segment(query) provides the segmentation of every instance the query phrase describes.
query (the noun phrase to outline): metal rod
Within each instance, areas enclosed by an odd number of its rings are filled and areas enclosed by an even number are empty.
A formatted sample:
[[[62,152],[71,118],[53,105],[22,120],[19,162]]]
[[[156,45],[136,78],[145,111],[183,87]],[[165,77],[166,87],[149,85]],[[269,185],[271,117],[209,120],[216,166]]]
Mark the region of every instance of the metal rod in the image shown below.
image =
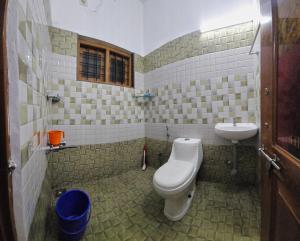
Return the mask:
[[[277,159],[276,158],[272,159],[265,151],[265,149],[263,145],[261,148],[259,148],[260,153],[266,158],[269,163],[270,161],[270,163],[275,169],[279,171],[281,170],[280,166],[278,166],[276,162],[277,162]]]
[[[257,28],[255,36],[250,49],[249,54],[249,55],[260,54],[257,52],[252,52],[257,38],[261,25],[260,26],[260,22]]]
[[[233,175],[233,176],[237,174],[237,143],[233,143],[233,167],[231,171],[231,175]]]

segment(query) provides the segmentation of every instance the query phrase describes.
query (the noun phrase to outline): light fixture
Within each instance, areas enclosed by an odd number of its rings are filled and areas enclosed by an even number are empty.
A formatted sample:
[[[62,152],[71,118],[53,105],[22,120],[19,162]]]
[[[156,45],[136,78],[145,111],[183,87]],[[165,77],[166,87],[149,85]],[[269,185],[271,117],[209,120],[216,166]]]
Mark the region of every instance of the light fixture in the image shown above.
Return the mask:
[[[260,19],[260,24],[265,24],[271,21],[272,20],[270,16],[261,16]]]

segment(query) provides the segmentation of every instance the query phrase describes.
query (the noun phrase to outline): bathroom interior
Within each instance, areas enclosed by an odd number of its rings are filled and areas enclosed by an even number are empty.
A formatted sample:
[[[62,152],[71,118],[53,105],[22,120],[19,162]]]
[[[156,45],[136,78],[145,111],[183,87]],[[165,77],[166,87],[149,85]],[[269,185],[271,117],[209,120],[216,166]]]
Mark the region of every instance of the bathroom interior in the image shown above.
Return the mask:
[[[235,241],[300,241],[299,177],[300,169],[300,142],[297,111],[300,69],[299,45],[300,41],[300,6],[297,0],[186,0],[7,0],[6,5],[5,40],[7,52],[7,105],[10,158],[8,175],[11,181],[11,206],[13,239],[2,239],[10,241],[42,241],[71,240],[98,241],[104,240],[123,241],[166,241],[170,240]],[[90,207],[86,223],[78,238],[64,230],[57,210],[58,200],[73,190],[79,190],[88,196]],[[77,200],[70,198],[68,206],[75,204]]]

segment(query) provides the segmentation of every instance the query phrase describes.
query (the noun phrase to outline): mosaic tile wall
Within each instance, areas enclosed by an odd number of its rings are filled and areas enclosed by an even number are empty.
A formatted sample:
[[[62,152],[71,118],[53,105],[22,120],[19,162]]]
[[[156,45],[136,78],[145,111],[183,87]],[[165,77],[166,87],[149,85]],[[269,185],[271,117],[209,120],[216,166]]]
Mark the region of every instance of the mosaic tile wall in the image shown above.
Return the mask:
[[[198,138],[202,139],[202,144],[213,145],[232,145],[231,141],[222,138],[215,134],[215,124],[180,124],[158,123],[145,123],[145,134],[147,138],[155,139],[165,141],[167,138],[167,133],[169,136],[169,141],[172,142],[175,138],[182,137]],[[241,144],[246,145],[256,146],[257,144],[258,135],[254,137],[243,141],[242,140]],[[167,130],[168,127],[168,132]]]
[[[167,65],[145,74],[145,88],[156,96],[146,104],[145,109],[145,122],[150,123],[191,124],[214,124],[220,122],[232,122],[234,117],[237,122],[256,122],[256,97],[254,75],[254,65],[253,58],[249,54],[250,47],[244,47],[231,50],[193,57]]]
[[[77,34],[57,28],[50,28],[53,51],[51,62],[52,82],[49,89],[52,94],[62,96],[62,101],[52,105],[50,109],[51,117],[51,128],[68,129],[69,125],[75,130],[85,131],[84,125],[94,127],[94,133],[102,126],[110,129],[110,126],[116,125],[126,127],[121,129],[127,136],[137,128],[141,134],[144,130],[144,126],[135,126],[144,122],[144,102],[137,99],[134,96],[142,93],[144,88],[143,79],[143,75],[135,71],[135,88],[126,88],[117,86],[77,81],[76,76],[76,68],[77,62],[76,60],[77,52],[72,50],[73,46],[77,46]],[[103,143],[103,141],[95,143],[93,141],[77,142],[80,140],[73,135],[71,139],[69,137],[69,142],[82,145]],[[135,62],[137,69],[143,69],[142,58],[137,55]],[[105,136],[108,144],[114,136]],[[138,137],[145,137],[138,133]]]
[[[51,201],[53,198],[53,192],[51,186],[50,178],[49,169],[47,169],[47,172],[42,186],[40,195],[37,203],[34,217],[31,226],[28,240],[31,241],[41,241],[45,239],[46,235],[47,232],[49,228],[48,223],[49,225],[49,215],[52,210],[50,210],[51,206]]]
[[[199,173],[199,177],[201,181],[228,183],[232,183],[244,185],[257,185],[257,169],[258,159],[256,149],[252,146],[238,146],[237,152],[238,158],[237,166],[238,172],[236,176],[231,176],[230,172],[233,164],[227,162],[232,160],[233,147],[228,145],[211,145],[203,144],[203,161]],[[172,143],[165,141],[146,138],[147,148],[148,146],[147,159],[149,165],[155,168],[158,168],[168,160],[172,149]]]
[[[140,124],[137,129],[141,130],[145,121],[145,133],[139,132],[137,138],[143,135],[155,139],[165,139],[164,124],[172,125],[170,141],[179,136],[192,136],[192,133],[199,133],[208,149],[211,145],[228,145],[229,143],[215,136],[213,128],[216,122],[231,122],[234,117],[237,122],[256,122],[256,103],[253,59],[248,54],[250,46],[242,47],[247,43],[245,35],[249,40],[252,32],[252,23],[248,23],[207,33],[210,39],[214,37],[218,38],[223,34],[228,34],[228,39],[232,41],[229,35],[237,34],[236,45],[228,44],[225,51],[218,45],[218,41],[214,40],[209,44],[214,44],[216,52],[206,54],[205,45],[201,45],[202,52],[191,58],[172,57],[174,63],[162,66],[139,76],[144,85],[140,85],[139,91],[145,89],[156,95],[149,101],[136,100],[132,96],[140,92],[136,90],[98,84],[94,84],[76,81],[76,57],[68,56],[67,52],[57,52],[53,54],[52,65],[54,80],[50,89],[64,98],[64,102],[52,105],[52,122],[53,128],[64,129],[69,137],[68,143],[79,145],[90,144],[90,148],[95,149],[96,144],[117,142],[120,135],[121,141],[130,140],[131,127]],[[149,141],[148,145],[150,156],[154,162],[163,162],[169,155],[171,144],[165,145],[155,144],[155,141]],[[208,158],[206,172],[211,180],[220,181],[229,180],[228,172],[222,172]],[[139,72],[145,72],[144,65],[147,57],[136,56],[135,63]],[[246,182],[253,182],[252,165],[244,167],[250,174],[245,176]],[[85,166],[85,159],[74,157],[78,165]],[[221,147],[227,157],[231,147]],[[56,30],[60,35],[69,33],[62,30]],[[111,128],[116,130],[116,139],[112,138],[113,134]],[[217,177],[212,178],[210,173],[217,173]],[[124,128],[128,128],[126,134],[121,134]],[[224,167],[224,160],[220,160],[220,166]],[[150,153],[161,152],[160,156],[154,155]],[[56,174],[55,180],[59,180],[60,175]],[[52,169],[55,173],[61,168]],[[112,168],[114,167],[113,162],[109,162]],[[53,163],[54,154],[50,159]],[[191,39],[187,37],[180,40]],[[157,51],[163,51],[163,47]],[[180,51],[185,52],[184,47]],[[161,151],[162,147],[166,151]]]
[[[7,46],[10,50],[8,54],[9,63],[8,67],[10,92],[10,121],[12,141],[12,155],[18,166],[15,172],[13,180],[15,201],[14,199],[16,226],[19,241],[27,240],[30,228],[36,208],[47,166],[46,156],[44,150],[46,143],[47,117],[48,119],[46,95],[49,79],[49,68],[48,61],[51,50],[51,46],[50,37],[48,32],[49,18],[49,2],[45,1],[22,0],[22,1],[9,1],[9,12],[8,19],[9,33],[7,36]],[[10,88],[14,85],[14,91]],[[12,108],[11,101],[15,107]]]
[[[57,152],[50,153],[48,159],[52,185],[55,188],[63,187],[70,184],[85,181],[89,181],[112,176],[120,174],[133,169],[139,168],[141,164],[145,139],[141,138],[132,141],[128,141],[106,144],[89,145],[79,146],[77,148],[67,149]]]
[[[53,27],[49,27],[49,32],[51,37],[52,51],[54,53],[58,54],[71,56],[76,57],[77,55],[77,34],[69,31]]]
[[[135,54],[134,57],[134,66],[135,72],[142,73],[146,72],[144,70],[144,58],[141,56],[137,54]]]
[[[107,125],[56,125],[54,127],[65,132],[65,140],[68,145],[92,145],[108,143],[113,143],[137,139],[145,137],[145,128],[144,123],[138,123],[134,124],[129,124]]]
[[[257,122],[258,115],[257,102],[257,86],[258,78],[254,78],[255,70],[255,62],[249,52],[254,36],[254,28],[251,22],[201,34],[198,32],[192,33],[172,41],[144,57],[144,88],[156,96],[145,104],[145,129],[146,137],[161,140],[166,140],[165,126],[168,125],[172,140],[177,137],[190,137],[201,138],[206,145],[229,145],[229,142],[215,135],[214,124],[221,122],[230,122],[234,120],[238,122]],[[256,138],[245,143],[256,145]]]
[[[135,54],[135,89],[126,88],[76,81],[76,56],[77,34],[54,28],[48,29],[50,12],[48,1],[19,0],[16,8],[18,19],[18,29],[16,33],[18,41],[18,53],[19,97],[20,143],[22,170],[22,200],[25,235],[27,238],[35,210],[39,221],[33,221],[32,230],[41,229],[45,222],[45,213],[41,215],[44,204],[44,191],[40,192],[47,166],[47,162],[44,150],[46,143],[46,131],[51,128],[66,127],[70,132],[81,133],[68,143],[79,145],[92,144],[56,153],[52,153],[49,157],[51,177],[54,186],[64,185],[81,180],[114,175],[139,167],[145,134],[145,120],[149,124],[171,123],[176,124],[199,124],[208,125],[218,121],[231,121],[232,117],[236,117],[238,121],[255,121],[253,110],[255,106],[252,86],[253,76],[252,62],[246,58],[247,48],[241,47],[250,45],[250,40],[253,36],[252,24],[248,23],[203,34],[192,33],[170,42],[144,57]],[[170,143],[166,144],[151,140],[148,146],[151,160],[162,162],[167,158],[170,151]],[[210,158],[203,178],[210,180],[227,180],[225,175]],[[145,89],[156,94],[155,98],[148,103],[142,100],[137,100],[132,96],[142,93]],[[49,92],[63,96],[63,101],[57,104],[47,103],[46,96]],[[98,129],[108,129],[107,133],[103,132],[96,134],[102,138],[93,140],[91,132],[96,133]],[[42,237],[32,231],[30,238],[38,240]],[[156,158],[157,149],[163,153]],[[47,190],[47,179],[42,190]],[[130,141],[133,137],[142,139]],[[224,153],[230,153],[224,146]],[[246,180],[252,180],[250,173]],[[123,138],[118,142],[118,134]],[[113,145],[103,143],[117,142]],[[52,47],[54,53],[50,53]]]
[[[76,34],[61,29],[51,28],[52,44],[54,51],[52,62],[53,78],[51,89],[53,93],[63,96],[63,102],[52,106],[51,113],[53,127],[60,125],[108,125],[138,123],[158,123],[181,124],[214,124],[218,122],[232,122],[233,118],[238,122],[256,122],[256,98],[253,59],[248,55],[249,47],[240,46],[248,46],[253,39],[253,23],[247,23],[205,33],[199,37],[199,33],[189,34],[173,41],[155,51],[157,54],[151,53],[143,58],[137,54],[135,60],[137,85],[135,90],[131,89],[76,81],[76,57],[76,53],[71,54],[69,50],[76,40]],[[157,96],[150,101],[138,101],[132,96],[143,92],[144,88]],[[146,68],[149,57],[152,61],[163,63],[151,68]],[[194,50],[189,50],[184,46],[192,46]],[[170,54],[179,50],[181,54]],[[60,49],[55,47],[61,41]],[[162,56],[168,61],[161,61]],[[146,72],[146,74],[138,73],[139,72]]]
[[[172,142],[165,141],[161,140],[153,139],[147,137],[146,139],[147,149],[147,164],[157,169],[158,168],[168,161],[170,155],[172,150]]]
[[[62,187],[69,184],[83,181],[94,180],[101,178],[117,175],[136,168],[139,168],[141,164],[143,147],[146,142],[147,146],[147,161],[151,167],[158,168],[166,162],[170,155],[172,147],[172,142],[170,142],[148,138],[143,138],[129,141],[106,144],[86,145],[51,153],[48,158],[52,184],[54,188]],[[203,144],[204,157],[200,175],[201,180],[216,182],[233,182],[241,184],[256,184],[257,153],[254,147],[250,146],[238,146],[238,166],[239,174],[233,178],[230,174],[231,164],[227,162],[232,160],[232,146],[224,145],[211,145]]]
[[[24,166],[37,147],[45,144],[45,132],[47,128],[47,105],[46,96],[48,85],[49,71],[47,63],[47,59],[51,51],[51,47],[47,24],[47,19],[43,19],[41,24],[40,19],[34,19],[34,15],[32,11],[39,11],[38,7],[34,6],[31,1],[28,1],[25,10],[21,3],[17,5],[19,20],[19,30],[17,34],[18,40],[19,74],[19,100],[20,106],[19,115],[21,130],[20,139],[21,137],[22,166]]]
[[[232,49],[243,47],[251,45],[254,37],[254,30],[252,21],[247,23],[241,24],[212,31],[208,32],[202,33],[198,31],[185,35],[174,40],[169,42],[156,50],[145,56],[144,61],[144,71],[148,72],[161,67],[165,65],[196,56]]]
[[[9,96],[8,111],[9,116],[8,125],[9,128],[11,157],[16,162],[17,166],[13,174],[12,182],[13,190],[13,200],[16,232],[20,241],[25,240],[26,235],[25,232],[25,224],[23,216],[23,204],[22,197],[23,193],[22,186],[22,170],[20,146],[20,135],[19,112],[19,103],[18,96],[19,91],[18,89],[19,85],[18,78],[19,80],[18,61],[18,40],[16,34],[18,31],[19,23],[17,7],[18,3],[17,0],[9,0],[7,8],[7,17],[6,40],[7,49],[8,79],[9,84],[8,85]]]
[[[54,79],[52,83],[51,90],[54,91],[63,97],[63,101],[57,104],[53,104],[51,109],[52,125],[91,125],[100,124],[104,125],[115,124],[121,124],[140,123],[144,122],[143,102],[139,102],[134,96],[137,92],[135,89],[109,85],[81,82],[83,81]]]
[[[144,58],[144,66],[145,72],[144,81],[145,89],[154,94],[154,98],[145,104],[145,131],[148,150],[148,157],[150,164],[157,168],[163,164],[168,159],[172,146],[171,142],[178,137],[190,137],[202,139],[204,151],[204,161],[201,168],[200,175],[201,180],[216,182],[246,184],[257,184],[257,168],[258,164],[256,147],[257,143],[257,137],[243,142],[238,148],[239,162],[239,173],[234,177],[230,176],[231,164],[227,162],[232,160],[232,147],[230,142],[217,136],[214,131],[215,124],[221,122],[232,122],[234,118],[236,122],[248,122],[257,123],[259,116],[258,100],[259,96],[257,90],[260,79],[257,75],[255,59],[249,53],[254,35],[252,23],[247,23],[241,25],[210,32],[199,37],[200,33],[194,33],[183,37],[169,43]],[[210,41],[210,48],[205,44],[201,44],[202,39],[207,37]],[[166,127],[168,127],[169,142],[166,141],[167,135]],[[153,58],[152,62],[148,60],[149,56]],[[151,63],[147,68],[147,61]],[[218,39],[223,35],[222,40]]]

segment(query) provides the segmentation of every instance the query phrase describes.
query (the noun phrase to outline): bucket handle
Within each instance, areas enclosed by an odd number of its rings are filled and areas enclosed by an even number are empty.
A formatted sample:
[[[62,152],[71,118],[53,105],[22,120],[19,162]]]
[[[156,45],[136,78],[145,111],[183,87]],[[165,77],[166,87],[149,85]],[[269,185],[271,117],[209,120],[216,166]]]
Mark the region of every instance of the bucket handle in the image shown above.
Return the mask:
[[[88,224],[90,220],[92,211],[92,207],[90,206],[89,216],[86,224]]]

